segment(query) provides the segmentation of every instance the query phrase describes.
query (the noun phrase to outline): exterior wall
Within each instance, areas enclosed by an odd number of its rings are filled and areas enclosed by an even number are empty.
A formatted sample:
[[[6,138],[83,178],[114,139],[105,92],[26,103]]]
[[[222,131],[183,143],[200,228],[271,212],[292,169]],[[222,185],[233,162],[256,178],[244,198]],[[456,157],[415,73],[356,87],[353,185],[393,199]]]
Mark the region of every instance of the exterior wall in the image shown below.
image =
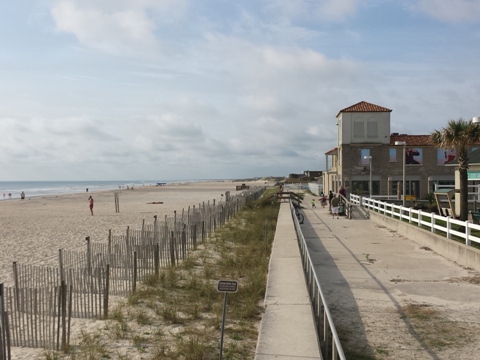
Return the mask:
[[[390,140],[390,112],[347,112],[345,113],[341,113],[338,118],[338,140],[339,144],[366,143],[372,143],[389,144]],[[367,123],[368,122],[373,122],[377,123],[377,138],[371,138],[367,137],[367,130],[365,127],[365,136],[362,138],[355,138],[354,133],[354,125],[356,121]]]
[[[369,149],[369,154],[372,158],[372,169],[373,195],[394,196],[398,195],[390,193],[392,182],[396,185],[403,180],[403,146],[390,146],[390,112],[341,112],[337,118],[337,134],[338,140],[336,153],[329,152],[326,159],[327,168],[323,175],[323,188],[325,192],[331,191],[338,192],[340,186],[344,186],[349,194],[352,190],[352,182],[363,182],[368,185],[370,178],[370,167],[367,161],[362,164],[361,149]],[[423,199],[426,194],[430,192],[434,182],[439,181],[454,181],[454,168],[437,164],[437,149],[432,146],[418,146],[414,145],[413,148],[422,148],[422,164],[406,164],[406,182],[418,182],[419,186],[415,194],[418,199]],[[368,137],[367,122],[375,122],[377,126],[377,138]],[[363,138],[355,137],[355,125],[356,121],[365,125]],[[396,161],[390,160],[390,149],[396,149]],[[331,161],[331,167],[328,169],[329,161],[329,156]],[[367,187],[365,193],[369,192]]]
[[[351,191],[351,185],[353,181],[369,181],[370,175],[370,169],[368,164],[362,166],[361,159],[361,149],[369,149],[372,157],[372,182],[380,181],[379,193],[373,193],[377,195],[389,195],[394,196],[397,194],[389,194],[390,182],[397,182],[403,180],[403,147],[399,146],[366,144],[342,144],[340,150],[342,165],[339,169],[339,176],[343,183],[348,193]],[[421,147],[417,146],[416,148],[422,148],[423,152],[423,164],[415,165],[406,164],[406,181],[419,181],[420,185],[419,194],[416,194],[418,199],[423,199],[424,196],[431,191],[429,188],[433,180],[454,180],[454,168],[436,164],[437,149],[433,147]],[[396,149],[396,161],[391,161],[390,156],[390,148]]]

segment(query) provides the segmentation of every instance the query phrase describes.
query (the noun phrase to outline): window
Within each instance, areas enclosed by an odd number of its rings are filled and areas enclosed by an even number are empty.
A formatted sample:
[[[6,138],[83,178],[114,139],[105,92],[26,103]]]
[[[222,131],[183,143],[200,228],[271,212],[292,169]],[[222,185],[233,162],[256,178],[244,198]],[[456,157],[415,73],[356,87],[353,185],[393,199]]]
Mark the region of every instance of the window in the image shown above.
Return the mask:
[[[365,137],[364,130],[364,122],[362,121],[355,121],[354,124],[354,137],[357,138],[363,138]]]
[[[437,149],[437,163],[438,165],[442,165],[454,160],[455,160],[456,154],[456,150],[454,149],[451,150]]]
[[[406,148],[406,161],[405,159],[406,164],[415,165],[421,165],[423,162],[423,149],[419,148]]]
[[[395,148],[390,148],[389,151],[389,162],[397,162],[397,149]]]
[[[352,181],[352,186],[351,191],[352,193],[357,195],[368,196],[369,194],[369,181]],[[379,195],[380,193],[380,181],[372,181],[372,190],[373,194],[371,195]]]
[[[369,165],[370,163],[370,158],[369,160],[370,154],[370,149],[361,149],[360,152],[360,164],[363,165]]]
[[[367,124],[367,137],[370,138],[377,138],[378,136],[378,123],[374,121],[368,121]]]
[[[407,180],[406,183],[406,195],[409,196],[413,196],[418,199],[420,199],[420,181]],[[391,182],[390,183],[390,194],[397,194],[398,192],[400,195],[403,189],[402,181],[393,181]]]

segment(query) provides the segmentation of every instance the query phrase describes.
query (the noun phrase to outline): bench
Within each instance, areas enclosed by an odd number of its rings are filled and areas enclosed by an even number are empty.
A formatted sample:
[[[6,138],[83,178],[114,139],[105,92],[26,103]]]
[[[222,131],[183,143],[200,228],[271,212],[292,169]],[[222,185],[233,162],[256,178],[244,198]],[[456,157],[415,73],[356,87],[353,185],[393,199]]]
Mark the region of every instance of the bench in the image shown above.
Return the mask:
[[[470,211],[470,218],[471,218],[470,220],[475,224],[480,224],[480,212]]]

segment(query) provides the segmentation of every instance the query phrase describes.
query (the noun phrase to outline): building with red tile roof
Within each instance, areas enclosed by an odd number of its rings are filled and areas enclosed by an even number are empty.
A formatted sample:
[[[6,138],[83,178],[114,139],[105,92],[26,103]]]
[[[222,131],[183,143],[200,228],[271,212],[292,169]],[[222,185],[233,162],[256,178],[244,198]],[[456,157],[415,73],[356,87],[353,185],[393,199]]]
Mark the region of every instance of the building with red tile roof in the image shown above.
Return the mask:
[[[405,158],[406,195],[421,199],[434,190],[436,185],[454,185],[455,176],[453,167],[443,165],[456,157],[454,153],[438,149],[433,144],[430,139],[430,135],[414,135],[394,133],[390,133],[390,123],[391,109],[363,101],[338,111],[337,117],[338,141],[337,146],[325,153],[327,168],[323,173],[323,188],[326,193],[330,190],[337,192],[342,185],[351,193],[370,195],[370,185],[373,196],[387,196],[401,198],[403,175],[403,162]],[[401,142],[401,147],[395,144]]]

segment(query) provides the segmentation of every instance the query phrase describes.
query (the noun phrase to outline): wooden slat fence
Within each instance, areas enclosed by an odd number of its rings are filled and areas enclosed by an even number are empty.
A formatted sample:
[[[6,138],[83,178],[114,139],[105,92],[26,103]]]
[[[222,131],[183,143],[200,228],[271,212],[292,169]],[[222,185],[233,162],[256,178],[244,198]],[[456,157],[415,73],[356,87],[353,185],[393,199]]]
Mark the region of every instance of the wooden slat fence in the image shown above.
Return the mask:
[[[114,235],[109,231],[107,242],[92,242],[87,236],[85,251],[79,251],[60,249],[58,255],[58,267],[51,267],[28,265],[13,262],[14,288],[5,287],[0,282],[0,360],[10,360],[10,346],[39,347],[48,349],[63,350],[68,349],[70,334],[70,317],[104,319],[108,317],[109,295],[127,296],[136,290],[137,281],[141,281],[151,274],[158,273],[160,268],[175,265],[187,256],[189,251],[196,248],[198,242],[207,239],[217,228],[222,226],[246,204],[259,198],[264,189],[256,189],[232,197],[228,194],[225,201],[218,204],[214,201],[200,204],[161,220],[155,216],[152,224],[142,223],[141,230],[127,229],[124,234]]]
[[[3,287],[2,300],[7,315],[8,327],[8,332],[7,337],[9,337],[11,346],[41,348],[64,351],[69,347],[70,333],[72,287],[63,283],[59,286],[48,288],[24,288],[20,289],[11,287]]]
[[[65,269],[55,268],[47,268],[39,266],[18,263],[14,263],[14,272],[15,284],[13,288],[19,291],[26,289],[53,288],[62,284],[62,282],[72,287],[72,311],[71,315],[76,318],[104,319],[108,310],[103,306],[108,302],[109,286],[108,282],[110,275],[109,273],[110,269],[108,264],[104,267],[82,268],[69,268]],[[127,295],[131,288],[124,287],[122,295]]]
[[[4,286],[1,282],[0,285],[0,360],[11,360],[11,348],[10,350],[11,345],[9,333],[8,328],[9,330],[8,321],[8,314],[6,311],[5,303]]]

